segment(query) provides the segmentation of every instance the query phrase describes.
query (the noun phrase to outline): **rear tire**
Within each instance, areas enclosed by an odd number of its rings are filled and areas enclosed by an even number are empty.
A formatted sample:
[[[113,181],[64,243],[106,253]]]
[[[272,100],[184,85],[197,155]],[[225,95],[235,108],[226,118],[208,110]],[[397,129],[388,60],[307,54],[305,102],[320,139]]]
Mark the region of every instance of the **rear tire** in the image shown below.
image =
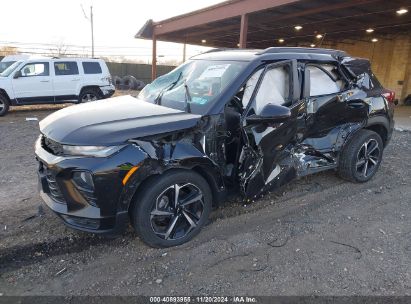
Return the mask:
[[[83,103],[97,100],[102,99],[101,93],[99,89],[93,88],[87,88],[82,90],[78,100],[79,103]]]
[[[143,242],[153,247],[168,247],[180,245],[190,240],[198,234],[207,221],[212,205],[212,196],[210,188],[205,179],[195,172],[186,170],[179,170],[167,172],[145,183],[139,194],[135,197],[131,211],[131,223]],[[175,199],[177,192],[177,204]]]
[[[0,94],[0,116],[2,116],[6,115],[9,109],[10,104],[8,98],[2,94]]]
[[[340,155],[338,171],[340,177],[341,177],[352,182],[360,183],[369,181],[376,173],[381,163],[383,152],[383,143],[381,137],[374,131],[362,129],[355,134],[344,147]]]

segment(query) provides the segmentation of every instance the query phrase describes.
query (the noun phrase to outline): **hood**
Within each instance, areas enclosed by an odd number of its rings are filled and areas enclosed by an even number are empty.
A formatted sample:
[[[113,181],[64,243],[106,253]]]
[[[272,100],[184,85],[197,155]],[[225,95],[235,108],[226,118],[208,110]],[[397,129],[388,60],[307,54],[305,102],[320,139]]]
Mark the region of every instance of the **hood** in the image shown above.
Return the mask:
[[[197,124],[201,116],[162,106],[149,103],[130,96],[122,96],[68,107],[58,111],[48,116],[40,122],[40,131],[47,137],[59,143],[73,145],[113,145],[123,143],[128,140],[153,135],[191,128]]]

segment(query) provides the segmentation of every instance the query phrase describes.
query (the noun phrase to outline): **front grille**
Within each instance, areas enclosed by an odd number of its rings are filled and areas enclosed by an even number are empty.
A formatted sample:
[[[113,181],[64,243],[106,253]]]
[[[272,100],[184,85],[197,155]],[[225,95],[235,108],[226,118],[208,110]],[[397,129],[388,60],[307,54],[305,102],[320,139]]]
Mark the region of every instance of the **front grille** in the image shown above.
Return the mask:
[[[66,221],[69,224],[83,228],[86,228],[95,230],[99,228],[100,224],[100,220],[98,219],[94,219],[77,217],[65,215],[61,215],[61,216],[65,222]]]
[[[54,176],[51,172],[46,169],[45,173],[46,177],[46,178],[50,192],[50,196],[57,202],[59,203],[66,204],[66,203],[58,185],[56,180]]]
[[[44,149],[54,155],[62,155],[64,154],[62,145],[61,144],[50,139],[43,135],[41,139],[41,144]]]

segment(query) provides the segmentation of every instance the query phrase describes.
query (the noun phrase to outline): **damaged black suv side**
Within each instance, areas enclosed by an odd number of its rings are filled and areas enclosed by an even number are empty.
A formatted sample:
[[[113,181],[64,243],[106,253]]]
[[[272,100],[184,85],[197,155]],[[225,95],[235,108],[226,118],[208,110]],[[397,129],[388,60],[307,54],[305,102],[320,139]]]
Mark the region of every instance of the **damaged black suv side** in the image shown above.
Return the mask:
[[[380,165],[384,148],[390,140],[393,128],[393,107],[382,94],[383,88],[371,71],[369,61],[351,57],[342,51],[323,49],[285,48],[270,48],[265,50],[216,50],[197,56],[146,86],[137,99],[127,96],[73,106],[53,113],[40,123],[41,134],[36,144],[36,156],[39,162],[40,193],[45,202],[70,227],[96,233],[124,231],[130,221],[142,240],[151,246],[164,247],[182,244],[195,236],[206,222],[212,207],[222,201],[229,190],[236,190],[246,199],[253,199],[296,178],[321,171],[333,169],[343,178],[352,182],[366,182],[375,175]]]

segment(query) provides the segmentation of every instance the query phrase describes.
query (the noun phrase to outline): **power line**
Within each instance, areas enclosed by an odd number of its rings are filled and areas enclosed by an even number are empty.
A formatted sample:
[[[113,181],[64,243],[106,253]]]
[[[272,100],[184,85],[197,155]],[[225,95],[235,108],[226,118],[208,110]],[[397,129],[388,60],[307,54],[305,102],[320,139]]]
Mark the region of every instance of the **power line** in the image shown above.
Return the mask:
[[[57,49],[42,48],[36,47],[19,47],[16,51],[23,52],[28,52],[35,51],[33,52],[39,51],[39,52],[52,54],[59,53],[59,50]],[[128,53],[112,53],[105,51],[99,51],[99,50],[95,53],[100,55],[102,54],[114,56],[151,56],[151,53],[138,53],[140,54],[126,52]],[[80,52],[73,50],[69,50],[65,50],[60,52],[62,54],[69,53],[82,54],[84,55],[89,53],[89,51]],[[179,53],[174,53],[167,52],[167,54],[162,54],[160,55],[167,56],[179,56],[183,54]]]
[[[59,44],[57,43],[43,43],[33,42],[35,43],[30,42],[26,42],[8,41],[0,41],[1,44],[5,44],[24,45],[30,45],[28,46],[35,45],[39,45],[46,46],[55,47]],[[95,48],[112,49],[150,49],[151,51],[151,46],[146,46],[148,47],[142,46],[95,46]],[[85,49],[90,47],[86,45],[84,45],[68,44],[64,44],[64,46],[72,48],[78,48]],[[202,47],[200,46],[194,46],[197,47]]]
[[[151,54],[97,54],[96,52],[95,56],[106,57],[150,57],[153,55]],[[41,55],[50,56],[57,55],[52,52],[31,51],[27,51],[23,50],[19,53],[26,54]],[[79,53],[70,53],[66,52],[59,55],[62,56],[70,56],[87,57],[86,53],[81,54]],[[182,56],[181,54],[175,55],[166,55],[168,56],[163,55],[163,56],[168,57],[175,57]],[[8,53],[5,50],[4,54]],[[0,53],[2,53],[1,51],[0,49]]]

